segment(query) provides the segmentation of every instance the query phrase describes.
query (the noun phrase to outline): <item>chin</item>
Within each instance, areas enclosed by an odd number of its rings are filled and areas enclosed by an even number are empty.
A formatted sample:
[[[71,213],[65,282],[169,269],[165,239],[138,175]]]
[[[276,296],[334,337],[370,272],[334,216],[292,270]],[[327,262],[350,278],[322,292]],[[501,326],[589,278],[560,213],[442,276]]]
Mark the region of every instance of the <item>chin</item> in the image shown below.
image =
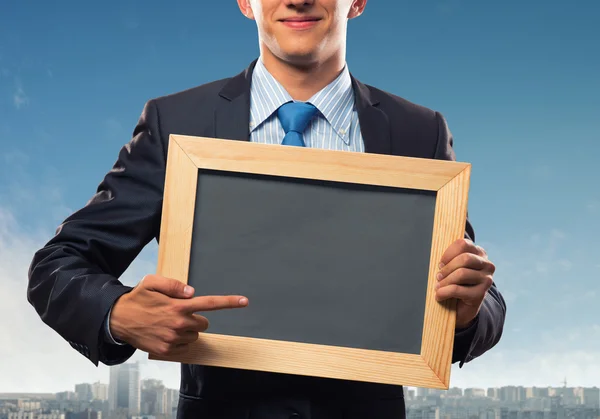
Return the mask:
[[[295,50],[297,51],[286,51],[280,56],[284,61],[289,62],[296,64],[310,64],[315,62],[319,59],[318,55],[313,51],[302,51]]]
[[[298,43],[294,45],[280,45],[278,55],[282,60],[296,64],[303,64],[301,63],[310,64],[319,61],[322,57],[321,51],[315,46],[310,46],[302,43]]]

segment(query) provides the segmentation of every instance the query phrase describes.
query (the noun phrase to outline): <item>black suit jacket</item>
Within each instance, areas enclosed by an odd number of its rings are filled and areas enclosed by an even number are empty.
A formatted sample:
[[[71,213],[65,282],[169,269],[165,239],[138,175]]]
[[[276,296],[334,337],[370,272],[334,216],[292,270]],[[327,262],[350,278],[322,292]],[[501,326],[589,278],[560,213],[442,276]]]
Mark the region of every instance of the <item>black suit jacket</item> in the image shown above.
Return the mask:
[[[50,241],[35,254],[29,272],[28,299],[45,322],[92,362],[112,365],[125,362],[136,350],[131,345],[115,346],[105,342],[102,326],[109,310],[118,297],[132,289],[117,280],[146,244],[159,236],[164,179],[169,133],[248,141],[250,85],[254,63],[235,77],[220,80],[178,93],[147,101],[131,141],[123,147],[114,166],[99,185],[97,192],[85,206],[67,218]],[[189,365],[182,365],[180,416],[198,416],[201,409],[210,409],[217,400],[227,400],[226,405],[236,412],[247,407],[232,407],[241,400],[263,400],[265,396],[277,400],[277,407],[269,406],[273,418],[288,417],[289,412],[313,408],[308,399],[337,400],[351,412],[380,412],[369,417],[403,417],[397,412],[404,410],[402,387],[379,385]],[[352,77],[356,105],[366,152],[435,159],[454,160],[453,140],[443,117],[438,113],[362,83]],[[456,333],[453,362],[468,362],[493,347],[501,337],[506,310],[505,301],[493,284],[473,327]],[[473,228],[467,220],[465,236],[475,240]],[[244,413],[231,413],[232,417],[246,417]],[[207,413],[208,417],[227,417]],[[283,417],[277,414],[280,407]]]

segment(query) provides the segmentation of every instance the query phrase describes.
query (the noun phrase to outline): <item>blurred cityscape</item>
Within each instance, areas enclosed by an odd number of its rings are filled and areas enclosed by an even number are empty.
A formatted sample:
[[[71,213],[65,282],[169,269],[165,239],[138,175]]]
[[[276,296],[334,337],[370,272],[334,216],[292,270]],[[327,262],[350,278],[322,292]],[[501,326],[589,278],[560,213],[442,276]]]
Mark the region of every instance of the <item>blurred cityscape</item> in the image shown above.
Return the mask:
[[[75,385],[75,389],[53,393],[0,393],[0,419],[172,419],[176,417],[178,390],[166,388],[161,381],[153,379],[140,379],[140,367],[138,363],[124,363],[110,368],[109,383],[83,383]],[[566,379],[561,387],[533,387],[511,386],[496,388],[452,388],[448,390],[440,390],[404,388],[407,407],[407,419],[600,419],[600,388],[567,387]]]

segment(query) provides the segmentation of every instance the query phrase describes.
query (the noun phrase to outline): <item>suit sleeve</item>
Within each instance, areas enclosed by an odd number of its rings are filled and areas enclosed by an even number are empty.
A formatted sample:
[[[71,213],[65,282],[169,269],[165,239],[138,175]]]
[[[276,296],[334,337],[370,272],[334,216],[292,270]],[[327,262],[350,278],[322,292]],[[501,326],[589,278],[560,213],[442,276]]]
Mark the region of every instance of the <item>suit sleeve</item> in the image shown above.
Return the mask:
[[[506,302],[494,282],[486,295],[479,313],[474,322],[468,328],[456,331],[452,363],[459,362],[460,368],[466,363],[483,354],[495,346],[502,336],[506,312]],[[443,116],[436,112],[436,116],[438,124],[438,139],[435,154],[436,159],[456,161],[456,157],[453,147],[453,137]],[[465,238],[475,241],[475,233],[467,214],[467,220],[465,228]]]
[[[36,252],[30,265],[27,298],[43,321],[67,341],[74,348],[96,365],[100,362],[109,365],[123,363],[133,355],[135,348],[129,345],[113,345],[105,337],[105,320],[111,308],[118,298],[133,289],[119,282],[119,278],[141,251],[159,233],[166,161],[166,147],[160,136],[158,111],[153,101],[149,101],[145,106],[130,142],[121,149],[116,162],[99,185],[95,194],[85,206],[72,214],[61,224],[53,238],[42,248]]]

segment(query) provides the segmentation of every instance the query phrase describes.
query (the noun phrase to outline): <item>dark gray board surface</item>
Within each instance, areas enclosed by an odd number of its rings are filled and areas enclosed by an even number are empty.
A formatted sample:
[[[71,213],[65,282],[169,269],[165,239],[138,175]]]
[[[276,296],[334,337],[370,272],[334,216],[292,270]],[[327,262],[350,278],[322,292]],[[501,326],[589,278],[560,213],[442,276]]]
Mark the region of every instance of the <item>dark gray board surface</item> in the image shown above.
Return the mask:
[[[246,308],[202,313],[210,322],[209,333],[418,354],[421,346],[424,310],[436,198],[435,192],[357,184],[206,170],[201,169],[198,178],[188,282],[196,289],[196,295],[246,295],[251,303]]]

